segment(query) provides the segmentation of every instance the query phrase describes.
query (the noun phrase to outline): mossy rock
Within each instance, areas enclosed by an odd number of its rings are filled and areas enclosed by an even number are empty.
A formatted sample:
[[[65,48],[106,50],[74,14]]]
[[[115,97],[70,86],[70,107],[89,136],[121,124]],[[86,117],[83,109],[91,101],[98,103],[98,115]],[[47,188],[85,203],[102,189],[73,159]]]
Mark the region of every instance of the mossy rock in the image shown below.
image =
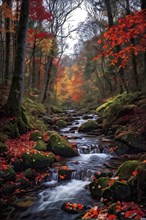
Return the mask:
[[[115,174],[115,176],[117,176],[120,178],[118,179],[124,180],[128,180],[132,175],[133,171],[135,171],[138,167],[140,165],[140,161],[136,160],[129,160],[131,161],[127,161],[122,164],[121,165],[117,170]]]
[[[139,150],[141,150],[146,151],[146,140],[144,140],[144,138],[137,133],[132,131],[124,131],[122,132],[115,137],[116,140],[123,142],[130,146]]]
[[[99,200],[101,197],[103,189],[109,187],[109,178],[107,177],[100,177],[99,179],[89,184],[89,187],[92,197]]]
[[[7,152],[8,150],[7,146],[5,145],[1,142],[0,143],[0,154],[3,154]]]
[[[129,185],[127,184],[129,183],[123,182],[116,180],[113,185],[108,188],[110,189],[108,189],[103,190],[102,195],[102,197],[107,199],[109,198],[108,194],[109,192],[107,193],[108,190],[111,192],[111,196],[114,198],[111,198],[115,201],[119,201],[126,200],[130,197],[131,193],[131,190]]]
[[[80,132],[90,132],[90,131],[95,129],[99,127],[98,126],[97,122],[93,120],[90,120],[86,122],[81,125],[78,130]]]
[[[59,168],[58,172],[59,180],[70,180],[72,175],[72,172],[75,171],[70,169],[68,170],[64,169],[60,168]],[[62,177],[63,177],[63,178],[62,179]]]
[[[49,142],[48,144],[53,153],[60,156],[65,157],[69,157],[78,156],[78,152],[74,149],[72,147],[68,141],[63,138],[57,133],[53,133],[50,137]]]
[[[30,168],[29,168],[25,170],[24,173],[25,177],[31,181],[35,180],[36,175],[36,171]]]
[[[35,154],[30,152],[28,155],[28,153],[24,153],[22,156],[27,167],[37,169],[44,169],[52,165],[53,162],[55,162],[55,156],[51,153],[45,154],[42,152],[41,154],[39,151],[36,153]]]
[[[43,136],[41,132],[39,131],[35,131],[30,134],[30,138],[29,139],[33,141],[36,141],[43,140]]]
[[[65,121],[60,119],[60,121],[59,119],[56,123],[56,125],[59,129],[65,127],[66,126],[66,122]]]
[[[37,149],[39,151],[47,151],[47,147],[46,143],[42,140],[40,140],[36,142],[35,149]]]
[[[13,168],[11,167],[13,166],[8,166],[7,169],[6,168],[3,172],[2,170],[0,176],[3,180],[4,179],[5,182],[10,181],[14,181],[16,178],[16,174]]]

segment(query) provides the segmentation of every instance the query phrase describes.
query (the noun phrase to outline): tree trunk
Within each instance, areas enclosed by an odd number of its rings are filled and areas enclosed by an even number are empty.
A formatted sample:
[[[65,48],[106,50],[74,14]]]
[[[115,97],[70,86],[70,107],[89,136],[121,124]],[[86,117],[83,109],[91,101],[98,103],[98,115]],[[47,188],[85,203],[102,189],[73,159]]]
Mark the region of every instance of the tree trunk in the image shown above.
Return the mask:
[[[6,49],[5,58],[5,74],[4,81],[7,86],[8,84],[8,82],[10,74],[10,55],[11,57],[10,48],[11,39],[10,26],[10,18],[6,18],[5,21],[6,36],[5,51]],[[5,0],[5,2],[7,5],[10,11],[12,8],[12,0]]]
[[[109,27],[112,27],[114,25],[112,11],[111,7],[110,0],[105,0],[105,3],[107,12]],[[124,69],[122,68],[119,69],[120,78],[119,85],[120,92],[121,94],[124,90],[123,87],[123,85],[125,89],[128,93],[128,88],[126,84],[124,76],[125,76]],[[121,49],[120,46],[116,46],[116,49],[118,53],[119,53]],[[117,67],[119,67],[120,63],[120,58],[117,64]]]
[[[138,74],[137,61],[136,57],[134,53],[132,53],[132,57],[133,71],[134,74],[133,74],[135,82],[136,89],[138,89],[139,85]],[[130,8],[129,0],[126,0],[126,14],[129,15],[131,13]],[[130,42],[133,46],[135,43],[133,37]]]
[[[16,117],[17,121],[17,125],[21,131],[21,127],[22,128],[24,132],[25,132],[26,128],[23,116],[24,115],[22,111],[22,92],[23,88],[24,70],[25,53],[26,49],[26,38],[28,25],[29,13],[29,8],[30,0],[23,0],[21,6],[20,18],[18,28],[17,40],[16,51],[15,57],[14,70],[11,87],[10,89],[9,96],[7,102],[7,108],[9,112],[10,113]]]
[[[47,97],[48,86],[50,81],[51,76],[51,72],[53,61],[53,55],[54,53],[53,48],[51,52],[51,53],[48,58],[48,60],[46,66],[46,70],[45,83],[41,96],[41,101],[43,104],[46,99]]]

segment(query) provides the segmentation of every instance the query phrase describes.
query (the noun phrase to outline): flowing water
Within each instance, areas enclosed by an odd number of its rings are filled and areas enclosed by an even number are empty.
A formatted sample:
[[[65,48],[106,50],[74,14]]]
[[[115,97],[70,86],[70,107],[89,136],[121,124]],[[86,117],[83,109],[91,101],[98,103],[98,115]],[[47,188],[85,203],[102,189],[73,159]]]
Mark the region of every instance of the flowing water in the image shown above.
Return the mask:
[[[35,197],[33,205],[26,209],[14,208],[10,216],[7,216],[6,220],[21,220],[25,219],[32,220],[44,220],[42,219],[51,220],[73,220],[77,215],[73,214],[69,214],[65,212],[61,209],[62,204],[66,202],[72,202],[81,203],[87,206],[91,206],[97,203],[91,198],[88,188],[89,183],[92,181],[93,176],[96,171],[100,171],[105,170],[104,162],[112,156],[104,153],[100,153],[99,146],[99,141],[98,137],[92,135],[88,135],[84,133],[78,133],[77,128],[78,126],[88,120],[85,120],[81,117],[73,121],[72,125],[60,130],[61,134],[68,137],[68,140],[77,144],[78,150],[81,156],[74,157],[69,159],[65,159],[64,162],[70,168],[74,170],[71,180],[67,181],[62,181],[58,182],[58,174],[55,169],[52,168],[51,173],[51,179],[43,185],[47,188],[34,193],[29,194],[29,201],[31,197]],[[97,118],[97,116],[89,115],[90,118],[95,119]],[[22,201],[27,199],[22,197],[19,199]]]

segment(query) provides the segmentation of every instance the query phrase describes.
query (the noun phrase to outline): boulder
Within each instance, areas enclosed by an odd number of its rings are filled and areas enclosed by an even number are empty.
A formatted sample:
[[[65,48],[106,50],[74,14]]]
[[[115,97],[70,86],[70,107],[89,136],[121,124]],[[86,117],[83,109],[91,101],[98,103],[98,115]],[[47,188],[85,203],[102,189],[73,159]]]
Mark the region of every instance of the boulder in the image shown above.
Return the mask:
[[[44,169],[52,165],[53,162],[55,162],[55,155],[54,157],[53,153],[47,153],[36,151],[34,152],[28,152],[23,154],[22,157],[24,161],[24,162],[28,168],[40,169]]]
[[[124,131],[122,132],[115,137],[116,140],[123,142],[132,147],[137,148],[135,149],[146,151],[146,140],[141,136],[137,133],[133,131]]]
[[[30,134],[30,138],[29,139],[33,141],[36,141],[43,140],[43,136],[41,132],[39,131],[34,131]]]
[[[73,148],[69,142],[65,139],[61,137],[58,133],[54,132],[50,137],[49,142],[48,144],[50,149],[51,149],[54,154],[64,157],[69,157],[78,156],[78,154],[77,150]]]
[[[59,119],[56,123],[56,125],[59,129],[65,127],[66,126],[66,122],[65,121],[60,119],[60,121]]]
[[[140,163],[140,161],[136,160],[131,160],[127,161],[122,164],[121,165],[117,170],[115,173],[116,174],[114,175],[119,177],[119,179],[124,180],[129,180],[133,174],[132,174],[138,167]]]
[[[78,129],[79,132],[90,132],[90,131],[95,129],[98,128],[98,123],[97,122],[93,120],[90,120],[86,122],[81,125]]]
[[[42,140],[40,140],[36,142],[35,149],[37,149],[39,151],[47,151],[47,147],[46,143]]]

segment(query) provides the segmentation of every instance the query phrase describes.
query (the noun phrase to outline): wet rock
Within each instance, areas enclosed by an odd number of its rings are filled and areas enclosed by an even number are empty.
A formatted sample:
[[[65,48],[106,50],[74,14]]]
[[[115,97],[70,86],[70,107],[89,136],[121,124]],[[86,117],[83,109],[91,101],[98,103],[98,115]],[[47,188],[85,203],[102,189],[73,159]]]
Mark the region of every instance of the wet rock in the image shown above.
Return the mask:
[[[66,122],[65,121],[60,119],[60,120],[57,121],[55,125],[60,129],[61,128],[67,127],[66,126]]]
[[[70,143],[65,139],[61,137],[58,133],[53,133],[51,136],[48,144],[53,153],[55,153],[57,155],[64,157],[69,157],[78,156],[78,153],[76,149],[72,147]]]
[[[82,117],[84,120],[89,119],[93,119],[93,116],[89,115],[85,115]]]
[[[122,132],[115,137],[116,140],[123,142],[130,146],[139,150],[141,150],[146,151],[146,140],[141,136],[137,133],[133,131],[124,131]]]
[[[94,181],[93,182],[89,184],[89,187],[92,197],[96,199],[100,200],[100,199],[102,195],[102,190],[107,187],[109,186],[108,180],[110,179],[107,177],[100,177],[98,180]]]
[[[73,203],[67,202],[63,204],[61,208],[65,211],[69,213],[75,214],[79,214],[80,213],[85,212],[86,208],[87,209],[85,205],[77,203]]]
[[[27,196],[21,199],[16,200],[14,203],[15,206],[20,208],[24,209],[28,208],[33,205],[36,199],[36,197],[32,196]]]
[[[35,131],[31,133],[30,136],[30,140],[35,141],[43,140],[43,136],[41,132],[39,131]]]
[[[78,129],[79,132],[90,132],[90,131],[95,129],[99,127],[98,126],[97,122],[93,120],[90,120],[86,122],[81,125]]]
[[[129,185],[125,182],[121,182],[121,181],[106,177],[100,177],[99,179],[91,183],[89,186],[91,194],[95,199],[100,200],[102,197],[104,200],[105,201],[119,201],[123,200],[128,199],[131,194],[131,190]]]
[[[68,168],[67,170],[65,167],[65,170],[62,166],[62,168],[59,168],[58,171],[58,176],[59,180],[70,180],[72,176],[72,173],[76,170],[72,170]]]

